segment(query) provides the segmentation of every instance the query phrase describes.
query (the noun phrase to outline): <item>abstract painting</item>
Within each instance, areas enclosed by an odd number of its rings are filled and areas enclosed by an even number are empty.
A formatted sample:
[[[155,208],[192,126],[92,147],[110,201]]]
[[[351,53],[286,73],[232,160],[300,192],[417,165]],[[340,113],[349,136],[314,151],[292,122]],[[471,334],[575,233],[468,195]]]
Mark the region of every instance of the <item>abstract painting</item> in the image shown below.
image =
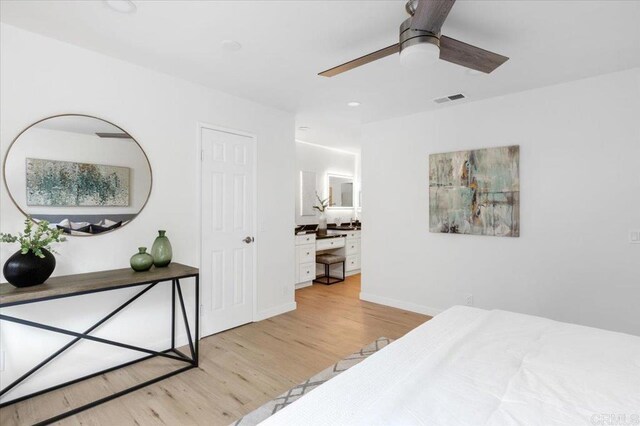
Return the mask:
[[[49,206],[72,207],[92,206],[111,207],[125,207],[129,205],[130,168],[126,167],[48,160],[26,158],[26,176],[27,206]]]
[[[518,237],[520,232],[519,215],[520,202],[519,179],[519,146],[503,147],[435,154],[429,156],[429,201],[430,217],[429,222],[430,232],[499,236],[508,237]]]

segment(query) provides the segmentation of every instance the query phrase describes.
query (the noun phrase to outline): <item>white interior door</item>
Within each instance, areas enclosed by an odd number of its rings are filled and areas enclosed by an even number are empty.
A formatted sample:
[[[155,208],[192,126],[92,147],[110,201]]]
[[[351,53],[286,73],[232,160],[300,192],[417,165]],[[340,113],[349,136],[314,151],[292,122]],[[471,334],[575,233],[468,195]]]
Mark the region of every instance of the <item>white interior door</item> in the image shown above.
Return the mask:
[[[201,220],[202,240],[201,244],[202,336],[212,334],[253,321],[254,301],[254,259],[255,255],[254,232],[255,198],[255,142],[254,138],[228,132],[201,128],[202,156],[201,181]]]

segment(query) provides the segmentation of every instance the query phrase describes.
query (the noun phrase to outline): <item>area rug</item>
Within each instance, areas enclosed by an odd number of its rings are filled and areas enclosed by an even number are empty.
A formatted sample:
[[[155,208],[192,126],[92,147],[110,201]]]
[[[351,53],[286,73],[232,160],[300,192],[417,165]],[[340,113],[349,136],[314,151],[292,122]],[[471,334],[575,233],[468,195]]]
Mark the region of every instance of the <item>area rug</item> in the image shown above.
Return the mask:
[[[298,385],[290,389],[276,398],[258,408],[242,418],[233,423],[234,426],[251,426],[256,425],[308,393],[332,378],[352,367],[391,343],[394,340],[384,337],[380,337],[375,341],[361,349],[360,351],[350,355]]]

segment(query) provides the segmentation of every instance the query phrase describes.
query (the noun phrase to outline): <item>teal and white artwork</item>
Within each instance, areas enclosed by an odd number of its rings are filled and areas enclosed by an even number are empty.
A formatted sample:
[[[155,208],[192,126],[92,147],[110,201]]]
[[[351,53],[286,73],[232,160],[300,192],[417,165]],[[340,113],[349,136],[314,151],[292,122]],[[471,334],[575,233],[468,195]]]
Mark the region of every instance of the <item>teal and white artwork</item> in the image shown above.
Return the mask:
[[[429,224],[430,232],[499,236],[506,237],[518,237],[520,232],[519,146],[500,147],[429,155]]]
[[[91,207],[124,207],[129,206],[130,179],[130,168],[124,167],[40,159],[26,158],[26,197],[28,206]]]

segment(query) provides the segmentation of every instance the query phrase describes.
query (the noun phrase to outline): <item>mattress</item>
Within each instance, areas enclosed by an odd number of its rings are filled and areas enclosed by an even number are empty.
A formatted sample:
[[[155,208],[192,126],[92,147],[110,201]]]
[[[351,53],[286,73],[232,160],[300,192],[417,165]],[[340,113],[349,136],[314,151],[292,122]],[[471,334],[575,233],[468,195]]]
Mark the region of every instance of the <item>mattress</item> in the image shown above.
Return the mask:
[[[612,419],[627,422],[618,424],[640,424],[640,337],[554,321],[547,319],[497,310],[490,311],[467,307],[457,306],[442,313],[369,358],[329,381],[260,424],[265,426],[284,425],[504,425],[603,425]]]

